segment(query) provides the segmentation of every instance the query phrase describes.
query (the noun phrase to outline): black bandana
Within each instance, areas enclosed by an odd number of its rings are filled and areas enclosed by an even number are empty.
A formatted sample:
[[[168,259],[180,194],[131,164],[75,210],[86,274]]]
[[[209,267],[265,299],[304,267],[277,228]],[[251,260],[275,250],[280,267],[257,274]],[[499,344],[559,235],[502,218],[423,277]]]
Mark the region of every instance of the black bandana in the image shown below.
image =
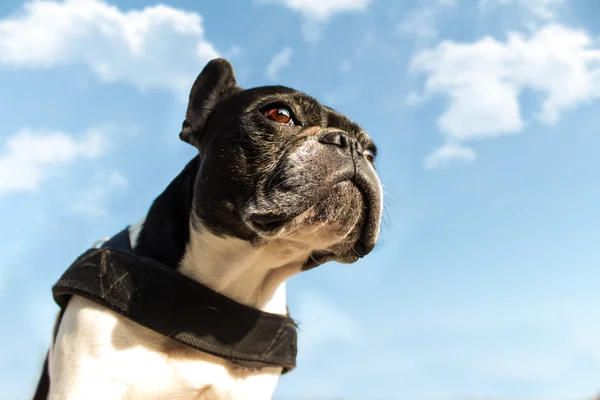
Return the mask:
[[[71,296],[75,294],[95,302],[143,326],[188,346],[248,368],[282,367],[285,374],[296,367],[297,339],[296,325],[289,316],[267,313],[238,303],[212,290],[157,261],[134,253],[131,247],[127,228],[99,248],[90,249],[80,256],[67,270],[53,287],[53,296],[58,305],[64,310]]]

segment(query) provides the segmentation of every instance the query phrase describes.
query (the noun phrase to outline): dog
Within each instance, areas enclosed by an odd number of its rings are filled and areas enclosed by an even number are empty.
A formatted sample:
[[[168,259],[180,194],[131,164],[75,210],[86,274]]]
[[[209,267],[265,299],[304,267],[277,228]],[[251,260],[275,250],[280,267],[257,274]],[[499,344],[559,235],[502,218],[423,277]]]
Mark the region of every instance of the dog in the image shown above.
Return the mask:
[[[377,243],[383,204],[382,186],[374,165],[377,147],[361,127],[340,113],[302,92],[283,86],[263,86],[245,90],[238,86],[231,63],[219,57],[207,63],[192,86],[185,118],[179,137],[199,150],[197,155],[154,201],[145,217],[127,230],[133,253],[177,267],[178,272],[236,302],[267,313],[283,315],[287,313],[285,281],[290,277],[329,261],[352,263],[370,253]],[[271,399],[282,371],[282,367],[246,368],[219,357],[187,347],[83,297],[73,296],[59,318],[34,400],[193,399],[219,400],[232,399]]]

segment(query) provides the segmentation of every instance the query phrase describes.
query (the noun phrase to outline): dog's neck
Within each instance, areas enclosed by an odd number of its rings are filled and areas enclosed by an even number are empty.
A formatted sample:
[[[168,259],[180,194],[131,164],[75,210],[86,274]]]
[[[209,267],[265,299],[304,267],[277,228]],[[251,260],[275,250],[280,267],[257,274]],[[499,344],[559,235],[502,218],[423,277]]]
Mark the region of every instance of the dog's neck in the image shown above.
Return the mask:
[[[285,282],[288,278],[300,271],[308,256],[298,252],[283,252],[281,244],[273,243],[258,247],[253,246],[249,242],[230,237],[219,237],[206,231],[197,231],[192,228],[192,232],[188,246],[180,266],[180,272],[224,295],[240,303],[268,312],[282,314],[286,314]]]
[[[208,287],[242,304],[268,312],[282,314],[286,314],[285,281],[291,276],[300,272],[309,255],[308,249],[277,241],[258,247],[252,245],[246,241],[231,237],[218,236],[203,228],[199,222],[191,223],[193,187],[199,162],[196,156],[154,202],[146,217],[130,228],[131,243],[136,252],[160,261]]]

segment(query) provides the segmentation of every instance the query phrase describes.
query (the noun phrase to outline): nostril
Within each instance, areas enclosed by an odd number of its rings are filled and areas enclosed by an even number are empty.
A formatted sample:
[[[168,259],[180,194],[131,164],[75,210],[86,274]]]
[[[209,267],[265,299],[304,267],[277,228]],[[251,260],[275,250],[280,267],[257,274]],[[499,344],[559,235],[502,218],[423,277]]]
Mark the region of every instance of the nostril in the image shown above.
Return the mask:
[[[328,144],[337,146],[341,148],[345,148],[348,147],[348,139],[345,133],[341,132],[330,132],[323,135],[319,138],[319,142],[323,144]]]
[[[250,218],[253,225],[261,230],[268,231],[272,231],[280,228],[288,222],[290,218],[286,216],[273,214],[253,214]]]
[[[353,249],[354,253],[360,258],[364,257],[366,255],[367,251],[366,247],[363,242],[359,240],[354,246]]]

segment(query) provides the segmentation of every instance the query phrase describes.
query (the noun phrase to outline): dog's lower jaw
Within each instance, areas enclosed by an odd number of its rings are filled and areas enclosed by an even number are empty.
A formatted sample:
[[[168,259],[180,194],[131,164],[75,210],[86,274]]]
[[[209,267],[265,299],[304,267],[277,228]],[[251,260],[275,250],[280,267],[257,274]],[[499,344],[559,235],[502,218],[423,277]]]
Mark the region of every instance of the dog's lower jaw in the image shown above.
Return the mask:
[[[283,314],[287,313],[286,302],[285,281],[292,276],[300,272],[309,255],[307,251],[293,250],[278,243],[271,243],[257,247],[246,241],[231,237],[220,237],[203,228],[198,229],[198,222],[190,225],[190,239],[179,268],[181,273],[242,304],[270,313]]]

